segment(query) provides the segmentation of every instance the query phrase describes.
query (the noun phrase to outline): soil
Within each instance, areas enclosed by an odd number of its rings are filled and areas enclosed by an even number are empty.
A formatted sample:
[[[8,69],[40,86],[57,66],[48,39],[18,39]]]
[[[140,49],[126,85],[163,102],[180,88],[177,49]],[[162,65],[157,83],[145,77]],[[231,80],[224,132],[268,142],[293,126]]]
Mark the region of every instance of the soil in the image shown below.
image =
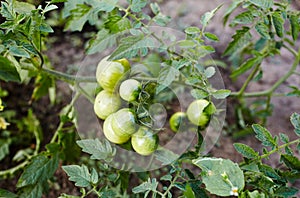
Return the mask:
[[[231,40],[232,30],[227,27],[223,28],[222,21],[222,15],[230,2],[218,0],[195,0],[191,1],[171,0],[166,1],[162,1],[162,12],[173,18],[170,27],[181,30],[190,25],[199,26],[200,22],[200,16],[206,12],[212,10],[223,2],[223,7],[219,10],[208,27],[208,31],[214,33],[220,37],[220,42],[215,44],[216,52],[213,58],[224,59],[221,55],[229,41]],[[46,96],[37,102],[31,102],[30,98],[33,90],[33,81],[24,87],[14,83],[1,83],[1,87],[7,90],[11,94],[7,98],[7,108],[16,109],[18,117],[26,116],[28,108],[32,108],[34,112],[39,120],[45,135],[44,143],[49,142],[53,132],[59,123],[58,115],[62,106],[69,103],[72,97],[72,92],[68,85],[62,82],[57,82],[58,94],[58,104],[52,106]],[[81,47],[80,35],[75,35],[75,37],[66,34],[59,37],[49,48],[47,52],[50,61],[55,69],[71,74],[75,74],[85,58],[83,47]],[[289,121],[290,115],[294,112],[300,113],[300,97],[274,97],[271,102],[274,107],[273,114],[269,118],[266,126],[274,136],[280,133],[286,133],[292,141],[296,136],[293,132],[293,128]],[[288,52],[282,50],[282,56],[266,60],[263,64],[264,75],[260,81],[251,83],[247,91],[251,91],[264,90],[271,86],[290,68],[293,59]],[[242,156],[237,153],[233,147],[233,142],[242,142],[252,147],[257,151],[261,151],[261,144],[255,139],[253,134],[237,139],[232,138],[233,134],[223,131],[220,136],[217,143],[209,152],[211,156],[226,158],[238,162],[242,160]],[[79,195],[78,189],[74,188],[74,184],[69,181],[66,175],[60,167],[55,174],[55,176],[58,186],[51,187],[48,197],[58,197],[60,193],[65,193],[75,195]],[[234,91],[239,89],[244,81],[246,76],[241,76],[235,83],[228,77],[229,71],[228,69],[220,69],[226,88]],[[237,101],[230,99],[227,102],[227,108],[226,123],[231,124],[236,122],[236,117],[234,107]],[[300,80],[299,76],[294,75],[278,88],[277,93],[285,93],[291,90],[287,87],[291,85],[300,86]],[[0,180],[0,187],[8,190],[15,191],[16,179]],[[278,156],[274,155],[266,162],[274,167],[278,167]],[[14,165],[11,161],[7,160],[0,164],[0,171]],[[136,178],[132,180],[132,187],[138,182]],[[18,146],[16,144],[12,154],[18,150]],[[299,9],[300,5],[295,1],[295,7]],[[300,182],[295,186],[300,188]],[[20,102],[20,96],[22,96],[22,100]]]

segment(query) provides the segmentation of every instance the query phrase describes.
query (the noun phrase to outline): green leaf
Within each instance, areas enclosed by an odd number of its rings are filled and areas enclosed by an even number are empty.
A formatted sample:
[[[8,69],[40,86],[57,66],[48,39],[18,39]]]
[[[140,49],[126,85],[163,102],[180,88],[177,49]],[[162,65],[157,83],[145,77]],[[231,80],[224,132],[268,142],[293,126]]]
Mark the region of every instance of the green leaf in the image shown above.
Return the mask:
[[[173,152],[162,147],[159,147],[154,153],[155,158],[159,161],[162,162],[162,165],[166,165],[170,164],[175,161],[175,160],[179,158],[179,156]]]
[[[117,35],[113,35],[109,34],[109,30],[105,29],[101,29],[97,34],[95,38],[90,40],[89,45],[87,49],[87,54],[93,54],[99,52],[99,53],[113,46],[116,42]]]
[[[266,10],[272,7],[274,3],[273,0],[249,0],[249,2],[250,2],[258,7],[263,9]]]
[[[262,60],[263,60],[261,56],[255,56],[255,57],[247,59],[242,65],[235,70],[234,70],[230,76],[231,78],[235,78],[239,76],[247,71],[253,67],[254,67],[262,62]]]
[[[279,134],[280,140],[284,143],[288,143],[289,142],[289,138],[286,134],[280,133]]]
[[[55,86],[55,82],[53,78],[48,76],[48,75],[42,73],[36,77],[35,83],[35,87],[33,91],[32,98],[33,100],[37,100],[49,93],[49,90],[50,88]]]
[[[277,173],[274,168],[264,164],[259,164],[259,170],[267,176],[273,179],[277,180],[281,180],[281,178]]]
[[[274,192],[274,196],[283,197],[287,198],[296,195],[296,193],[300,190],[292,187],[280,186],[282,187],[277,188]]]
[[[300,115],[297,113],[293,113],[290,118],[290,120],[295,129],[296,130],[294,130],[297,135],[300,136]]]
[[[264,23],[260,22],[256,24],[255,27],[256,31],[264,38],[266,39],[270,39],[269,31],[269,27]]]
[[[299,20],[299,16],[295,14],[291,14],[289,18],[291,29],[293,40],[296,41],[298,39],[300,28]]]
[[[275,30],[276,30],[276,33],[279,37],[283,37],[284,27],[284,19],[283,19],[281,14],[279,13],[281,12],[275,12],[272,14],[272,18]]]
[[[243,12],[239,14],[234,18],[232,23],[231,23],[232,25],[239,24],[250,24],[252,23],[254,19],[252,13],[249,11],[245,11],[247,12]]]
[[[285,154],[283,154],[281,155],[281,159],[286,165],[286,166],[294,170],[299,171],[300,171],[300,161],[297,157]]]
[[[18,197],[34,198],[38,198],[42,197],[43,189],[43,185],[44,181],[40,181],[34,185],[30,185],[25,187],[22,187],[19,191]]]
[[[207,78],[210,78],[214,76],[216,72],[216,69],[215,68],[211,66],[212,67],[207,67],[204,71],[204,73]]]
[[[91,183],[93,184],[97,184],[97,183],[99,180],[99,176],[95,168],[93,168],[91,174]]]
[[[150,7],[153,13],[156,15],[159,13],[160,13],[160,9],[159,5],[155,2],[154,3],[150,3]]]
[[[250,147],[244,144],[240,143],[234,143],[234,148],[245,157],[249,159],[251,159],[255,158],[259,156],[258,152],[256,152]]]
[[[157,183],[156,178],[153,178],[152,181],[149,177],[148,180],[149,181],[144,182],[138,186],[134,187],[132,190],[132,192],[136,194],[139,193],[143,193],[149,191],[156,191],[158,185],[158,181]]]
[[[75,10],[77,6],[77,5],[82,4],[84,4],[86,0],[74,0],[70,1],[66,1],[64,4],[64,7],[62,12],[62,16],[63,18],[67,18],[67,17],[71,16],[72,12],[72,10]]]
[[[273,138],[270,132],[265,128],[257,124],[253,124],[252,127],[254,131],[256,134],[256,136],[255,137],[262,142],[262,145],[267,146],[276,147],[277,145],[277,143]]]
[[[192,90],[191,91],[191,95],[196,99],[203,99],[209,96],[209,94],[205,91],[198,89],[194,89]]]
[[[191,198],[195,198],[195,195],[190,185],[188,183],[185,188],[185,189],[184,193],[183,193],[185,197]]]
[[[201,21],[200,21],[203,26],[202,30],[203,29],[205,29],[205,28],[208,24],[209,22],[220,8],[222,7],[222,4],[220,5],[211,11],[210,12],[206,12],[201,18]]]
[[[75,186],[82,187],[89,187],[92,182],[91,178],[91,174],[89,172],[88,168],[84,165],[80,166],[76,165],[67,165],[69,166],[64,166],[62,167],[65,172],[66,172],[69,177],[69,180],[75,182]]]
[[[11,144],[11,140],[9,139],[6,140],[0,139],[0,161],[5,158],[5,156],[9,154],[9,145]]]
[[[50,5],[46,6],[44,10],[43,9],[43,13],[49,12],[53,10],[58,9],[58,6],[52,4],[48,4]]]
[[[160,72],[157,81],[158,85],[156,89],[156,94],[160,93],[163,90],[169,86],[176,78],[180,73],[179,70],[171,66],[165,66]]]
[[[242,51],[244,47],[245,47],[251,42],[252,36],[250,33],[250,28],[246,27],[244,27],[240,30],[237,30],[235,35],[233,35],[233,39],[229,44],[224,52],[224,56],[229,55],[231,55],[238,52]]]
[[[18,181],[17,186],[18,188],[36,184],[46,180],[52,177],[58,166],[58,163],[59,159],[57,154],[53,156],[50,159],[47,155],[43,154],[40,154],[35,157],[32,160],[26,168],[20,177]]]
[[[8,20],[13,20],[15,16],[15,14],[13,10],[13,7],[9,5],[6,2],[2,1],[1,4],[0,14],[5,18]]]
[[[109,60],[114,60],[118,59],[125,58],[129,59],[136,56],[140,51],[140,56],[144,56],[147,55],[148,51],[148,48],[155,47],[156,47],[152,38],[148,36],[145,36],[141,34],[138,35],[125,37],[121,39],[119,44],[117,48],[111,55],[109,58]]]
[[[191,26],[189,27],[184,30],[186,34],[191,34],[191,35],[195,34],[199,34],[201,30],[197,27],[193,26]]]
[[[87,139],[83,140],[76,141],[76,142],[82,149],[82,151],[87,153],[91,154],[91,159],[95,159],[100,160],[110,161],[114,158],[115,152],[116,152],[114,147],[112,147],[110,143],[105,139],[101,141],[98,140],[100,139]]]
[[[196,198],[210,198],[207,195],[205,190],[201,188],[200,187],[202,183],[199,181],[195,181],[197,182],[191,182],[189,183],[193,191]]]
[[[218,90],[212,93],[212,96],[217,99],[224,99],[230,95],[231,91],[229,90],[223,89],[219,89],[221,90]]]
[[[232,1],[232,2],[228,8],[227,9],[223,17],[223,24],[224,26],[227,22],[230,16],[235,9],[239,7],[242,2],[244,2],[244,0],[234,0],[236,1]]]
[[[147,5],[147,0],[131,0],[131,11],[134,12],[141,12],[143,8]]]
[[[22,2],[16,1],[14,3],[14,11],[15,11],[20,14],[25,14],[30,15],[32,11],[36,9],[34,5],[26,2]]]
[[[153,20],[157,25],[161,26],[165,26],[170,22],[171,18],[168,16],[163,15],[163,14],[160,13],[154,17]]]
[[[72,13],[71,18],[67,23],[64,30],[78,31],[82,31],[82,29],[84,25],[89,19],[93,13],[93,11],[91,7],[85,4],[77,4],[76,7],[76,9],[73,9],[71,13]]]
[[[205,32],[204,35],[204,37],[210,40],[215,42],[219,41],[218,35],[217,37],[216,35],[209,32]]]
[[[204,158],[200,157],[200,158],[193,160],[193,163],[202,169],[202,180],[205,185],[207,190],[213,194],[221,196],[230,196],[234,186],[239,191],[243,189],[245,184],[244,180],[244,176],[242,171],[237,164],[227,159],[217,158],[209,158],[211,157]]]
[[[76,143],[77,136],[76,135],[77,133],[71,130],[70,132],[63,131],[59,132],[58,137],[63,149],[62,148],[61,154],[63,155],[63,159],[69,162],[74,162],[77,160],[81,153],[81,149],[80,148]]]
[[[160,180],[165,181],[171,181],[172,179],[172,175],[168,174],[163,176],[160,178]]]
[[[5,198],[16,198],[19,196],[11,192],[4,189],[0,189],[0,197]]]
[[[11,42],[13,43],[9,44],[9,46],[8,46],[10,54],[12,54],[14,56],[21,57],[30,58],[30,55],[23,46],[20,46],[15,43],[15,42]]]

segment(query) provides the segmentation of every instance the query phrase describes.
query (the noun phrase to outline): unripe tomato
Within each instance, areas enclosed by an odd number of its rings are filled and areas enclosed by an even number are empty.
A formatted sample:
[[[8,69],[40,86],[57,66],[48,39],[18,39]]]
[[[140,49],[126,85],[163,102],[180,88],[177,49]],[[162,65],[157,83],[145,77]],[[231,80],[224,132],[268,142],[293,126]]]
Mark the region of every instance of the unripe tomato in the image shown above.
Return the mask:
[[[177,112],[175,113],[171,116],[169,121],[170,127],[172,131],[177,132],[180,126],[182,126],[182,125],[187,118],[187,114],[183,112]]]
[[[157,134],[154,134],[152,130],[146,127],[142,126],[141,126],[136,133],[133,134],[131,138],[131,143],[134,150],[141,155],[149,155],[151,154],[157,149],[159,140]]]
[[[97,81],[103,89],[113,92],[114,91],[116,87],[118,82],[123,78],[124,78],[127,72],[130,68],[129,62],[126,60],[120,59],[122,60],[116,61],[107,61],[107,57],[100,61],[97,67],[96,75]]]
[[[120,86],[119,91],[120,97],[126,101],[130,102],[135,101],[138,97],[139,94],[141,90],[141,83],[138,81],[134,79],[130,79],[123,81]]]
[[[214,104],[204,99],[200,99],[192,102],[189,106],[187,110],[187,115],[189,120],[194,124],[198,126],[203,128],[207,126],[210,120],[211,115],[216,111]]]
[[[137,125],[135,120],[135,116],[133,112],[128,108],[124,108],[114,113],[112,123],[113,130],[118,134],[123,135],[123,134],[130,135],[131,135],[136,132],[137,128]]]
[[[94,106],[94,111],[99,118],[101,119],[105,119],[111,114],[115,112],[119,109],[121,105],[121,101],[120,97],[108,91],[104,90],[102,90],[102,91],[98,93],[95,99]]]
[[[117,144],[122,144],[126,142],[130,139],[130,135],[123,134],[123,135],[116,134],[112,127],[112,123],[113,115],[115,114],[111,114],[111,115],[107,117],[107,118],[104,122],[103,127],[103,131],[106,138],[111,142]]]

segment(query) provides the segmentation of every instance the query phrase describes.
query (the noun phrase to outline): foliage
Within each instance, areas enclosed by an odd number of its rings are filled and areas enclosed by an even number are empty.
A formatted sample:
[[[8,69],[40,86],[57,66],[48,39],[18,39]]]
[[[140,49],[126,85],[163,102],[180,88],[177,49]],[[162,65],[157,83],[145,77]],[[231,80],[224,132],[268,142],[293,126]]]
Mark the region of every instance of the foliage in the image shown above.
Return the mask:
[[[15,166],[0,171],[0,178],[9,178],[19,176],[14,193],[0,188],[0,197],[43,197],[53,182],[56,171],[62,168],[76,187],[80,189],[81,197],[92,195],[100,197],[121,197],[138,196],[142,193],[144,197],[207,197],[211,194],[222,196],[238,196],[243,198],[264,197],[293,197],[299,190],[290,186],[299,178],[300,162],[297,156],[300,149],[300,139],[291,140],[285,132],[275,137],[264,127],[272,111],[271,98],[275,95],[278,87],[294,74],[300,75],[296,71],[300,58],[300,52],[296,44],[300,29],[300,12],[292,9],[290,0],[236,0],[228,7],[224,17],[224,24],[236,29],[223,54],[230,62],[231,78],[235,80],[243,75],[247,77],[239,91],[214,88],[208,81],[216,74],[216,69],[203,60],[216,51],[211,43],[220,41],[217,35],[208,31],[207,27],[221,6],[203,14],[199,22],[201,27],[191,26],[183,30],[184,38],[174,38],[166,32],[155,32],[153,26],[165,28],[172,19],[162,13],[158,2],[142,0],[128,0],[122,3],[116,0],[89,1],[85,0],[52,0],[37,6],[29,2],[6,0],[1,2],[0,14],[3,21],[0,25],[0,80],[17,83],[21,86],[33,82],[34,86],[31,97],[31,102],[36,102],[44,96],[48,96],[52,105],[56,104],[56,84],[59,79],[67,83],[76,92],[71,102],[61,109],[58,126],[50,140],[44,140],[44,133],[39,120],[32,109],[26,109],[26,115],[18,115],[16,110],[8,109],[5,104],[8,93],[0,88],[0,161],[8,162],[14,146],[21,143],[25,148],[18,150],[11,160]],[[210,101],[232,97],[239,101],[235,109],[238,118],[235,130],[243,131],[248,130],[261,142],[262,150],[258,151],[243,143],[234,143],[234,149],[243,156],[244,160],[238,164],[228,159],[203,156],[201,149],[203,139],[200,129],[197,134],[199,142],[179,156],[159,148],[154,155],[156,159],[166,166],[158,171],[131,173],[113,168],[108,165],[117,154],[116,147],[106,140],[92,139],[79,140],[75,130],[77,116],[73,106],[81,95],[92,101],[94,96],[87,94],[80,83],[96,81],[94,77],[78,77],[54,70],[51,65],[46,54],[46,45],[55,29],[49,25],[47,19],[52,12],[60,12],[64,22],[64,31],[84,33],[85,26],[94,27],[86,44],[86,54],[100,53],[109,48],[114,48],[108,60],[126,58],[146,67],[142,77],[132,71],[134,77],[144,79],[138,101],[131,104],[138,114],[141,124],[152,119],[148,107],[152,94],[157,94],[160,101],[167,103],[174,98],[167,89],[174,84],[187,85],[192,87],[191,95],[196,99],[206,99]],[[249,84],[260,79],[263,75],[262,65],[266,59],[281,55],[284,48],[294,56],[292,67],[269,88],[263,91],[253,92],[246,91]],[[290,118],[296,136],[300,137],[300,113],[293,113]],[[273,153],[280,156],[279,167],[272,167],[265,162]],[[291,91],[283,96],[299,96],[299,87],[290,84]],[[139,179],[138,184],[130,190],[129,180],[134,175]],[[246,99],[251,97],[257,99],[250,106]],[[61,197],[78,197],[61,193]],[[81,151],[89,155],[88,159],[82,156]],[[243,10],[236,15],[235,10]]]

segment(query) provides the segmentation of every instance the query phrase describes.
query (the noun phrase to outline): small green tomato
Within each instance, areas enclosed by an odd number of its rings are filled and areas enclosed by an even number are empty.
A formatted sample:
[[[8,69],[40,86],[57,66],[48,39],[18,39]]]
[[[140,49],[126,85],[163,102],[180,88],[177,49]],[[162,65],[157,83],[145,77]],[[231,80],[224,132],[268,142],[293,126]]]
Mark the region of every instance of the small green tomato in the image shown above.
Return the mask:
[[[115,114],[111,114],[111,115],[107,117],[107,118],[104,122],[103,127],[103,131],[106,138],[111,142],[117,144],[122,144],[126,142],[130,139],[130,135],[123,134],[123,135],[118,134],[113,130],[112,125],[113,115]]]
[[[177,112],[173,114],[170,118],[169,122],[171,130],[175,132],[178,132],[179,129],[187,118],[187,114],[183,112]]]
[[[130,102],[135,101],[138,97],[139,94],[141,90],[141,83],[138,81],[134,79],[130,79],[123,81],[120,86],[119,91],[120,97],[126,101]]]
[[[126,76],[126,74],[130,68],[130,64],[129,63],[126,59],[124,60],[122,59],[118,61],[107,61],[108,57],[105,57],[104,59],[100,61],[97,67],[96,73],[96,77],[97,81],[103,89],[113,92],[117,86],[120,80]]]
[[[133,112],[128,108],[123,108],[118,111],[113,115],[112,126],[113,128],[116,133],[121,135],[125,134],[127,135],[131,135],[135,133],[137,129],[137,125],[135,120],[135,116]]]
[[[111,114],[115,112],[120,108],[121,104],[121,98],[118,96],[108,91],[104,90],[102,90],[102,91],[98,93],[95,99],[94,106],[94,111],[99,118],[101,119],[105,119]]]
[[[194,124],[202,128],[204,128],[208,125],[211,116],[216,110],[215,106],[210,102],[204,99],[200,99],[192,102],[189,106],[187,110],[187,115],[189,120]]]
[[[131,143],[134,150],[141,155],[142,155],[146,156],[151,154],[157,149],[159,140],[159,139],[156,133],[155,135],[152,130],[146,127],[142,126],[141,126],[136,133],[133,134],[131,138]]]

